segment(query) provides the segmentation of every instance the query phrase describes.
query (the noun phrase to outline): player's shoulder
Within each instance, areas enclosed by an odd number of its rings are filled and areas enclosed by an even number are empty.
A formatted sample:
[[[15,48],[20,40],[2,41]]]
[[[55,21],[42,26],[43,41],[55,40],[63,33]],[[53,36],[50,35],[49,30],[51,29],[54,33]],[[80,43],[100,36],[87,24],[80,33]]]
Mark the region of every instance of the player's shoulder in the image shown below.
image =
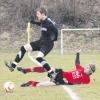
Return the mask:
[[[54,22],[51,18],[47,18],[48,25],[49,24],[56,25],[55,20]]]
[[[76,64],[76,66],[83,66],[80,64]]]
[[[84,69],[84,67],[80,64],[76,64],[76,69]]]

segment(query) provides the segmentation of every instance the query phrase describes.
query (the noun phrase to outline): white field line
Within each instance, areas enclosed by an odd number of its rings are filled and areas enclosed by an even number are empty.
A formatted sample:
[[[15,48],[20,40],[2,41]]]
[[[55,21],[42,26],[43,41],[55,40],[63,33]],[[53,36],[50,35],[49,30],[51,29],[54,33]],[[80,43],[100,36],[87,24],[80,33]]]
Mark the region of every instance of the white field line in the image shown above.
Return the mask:
[[[67,86],[64,85],[62,86],[64,90],[68,93],[72,100],[80,100],[78,96],[77,97],[76,93],[73,92],[72,89]]]

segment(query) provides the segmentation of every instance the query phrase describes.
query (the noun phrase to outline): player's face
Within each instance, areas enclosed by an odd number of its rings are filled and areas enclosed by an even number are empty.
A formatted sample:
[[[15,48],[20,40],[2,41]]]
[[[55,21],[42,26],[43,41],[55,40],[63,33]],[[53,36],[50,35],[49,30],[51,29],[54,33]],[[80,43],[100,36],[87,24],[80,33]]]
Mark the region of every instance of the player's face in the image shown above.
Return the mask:
[[[93,72],[91,69],[90,65],[88,64],[85,69],[86,70],[84,70],[86,74],[91,75]]]
[[[41,21],[43,18],[43,14],[42,14],[38,11],[37,10],[36,15],[38,20]]]

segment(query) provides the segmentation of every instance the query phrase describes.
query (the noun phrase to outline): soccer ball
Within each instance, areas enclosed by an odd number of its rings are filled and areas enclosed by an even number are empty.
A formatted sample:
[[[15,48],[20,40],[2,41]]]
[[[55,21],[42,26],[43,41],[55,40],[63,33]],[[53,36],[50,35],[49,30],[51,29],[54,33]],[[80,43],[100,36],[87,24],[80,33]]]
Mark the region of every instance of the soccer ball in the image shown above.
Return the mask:
[[[4,88],[7,93],[12,93],[13,92],[15,88],[15,84],[13,82],[9,81],[8,81],[4,83]]]

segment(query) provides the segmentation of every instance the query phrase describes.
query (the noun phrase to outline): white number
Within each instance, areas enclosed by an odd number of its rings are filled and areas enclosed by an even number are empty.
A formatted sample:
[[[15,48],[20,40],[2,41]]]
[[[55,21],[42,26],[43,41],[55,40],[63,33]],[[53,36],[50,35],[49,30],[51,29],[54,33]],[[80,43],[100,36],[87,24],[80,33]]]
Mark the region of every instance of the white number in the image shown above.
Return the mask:
[[[74,71],[73,70],[72,75],[74,79],[79,78],[81,77],[80,73],[78,71]]]

